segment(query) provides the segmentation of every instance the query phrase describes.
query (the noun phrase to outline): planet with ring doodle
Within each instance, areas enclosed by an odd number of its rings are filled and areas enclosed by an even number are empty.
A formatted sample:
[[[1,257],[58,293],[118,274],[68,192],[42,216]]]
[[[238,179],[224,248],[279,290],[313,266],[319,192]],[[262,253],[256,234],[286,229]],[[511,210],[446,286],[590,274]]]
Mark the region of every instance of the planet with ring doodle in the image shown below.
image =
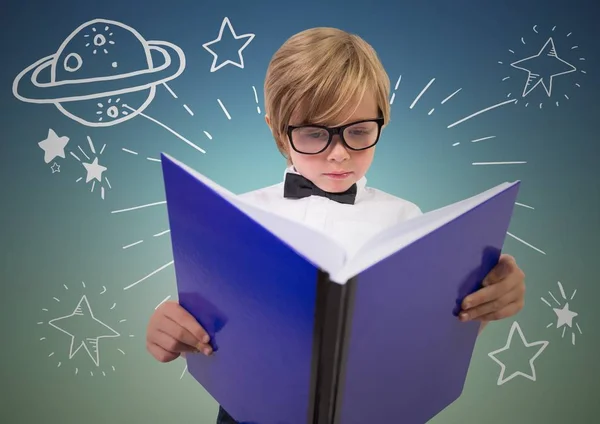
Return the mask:
[[[68,36],[55,53],[33,63],[18,74],[13,83],[13,94],[21,101],[40,104],[53,104],[66,116],[84,125],[98,127],[113,125],[126,121],[143,112],[152,101],[156,93],[156,87],[178,77],[185,69],[185,55],[179,47],[166,41],[146,41],[135,29],[114,20],[95,19],[81,25]]]

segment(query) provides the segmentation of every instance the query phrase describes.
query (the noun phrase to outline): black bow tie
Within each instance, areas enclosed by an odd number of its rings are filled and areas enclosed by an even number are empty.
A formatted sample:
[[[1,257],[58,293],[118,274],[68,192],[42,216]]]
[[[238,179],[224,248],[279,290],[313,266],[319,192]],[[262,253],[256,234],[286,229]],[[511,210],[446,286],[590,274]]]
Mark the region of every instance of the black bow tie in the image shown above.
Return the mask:
[[[291,173],[287,173],[285,178],[284,191],[284,198],[298,199],[310,196],[312,195],[325,197],[337,202],[344,204],[354,204],[357,191],[357,187],[354,183],[347,191],[340,193],[331,193],[322,190],[309,180],[302,175]]]

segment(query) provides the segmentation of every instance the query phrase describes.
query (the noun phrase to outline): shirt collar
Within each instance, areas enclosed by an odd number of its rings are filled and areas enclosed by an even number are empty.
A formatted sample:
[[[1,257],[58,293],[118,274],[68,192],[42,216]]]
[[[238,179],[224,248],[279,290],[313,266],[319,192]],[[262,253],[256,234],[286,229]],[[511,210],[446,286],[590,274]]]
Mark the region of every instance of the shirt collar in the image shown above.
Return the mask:
[[[357,188],[356,202],[358,202],[361,198],[363,196],[367,181],[366,177],[364,176],[356,182]],[[287,173],[291,173],[298,174],[300,173],[295,169],[296,168],[292,165],[285,169],[285,171],[283,175],[283,179],[285,182],[285,177]]]

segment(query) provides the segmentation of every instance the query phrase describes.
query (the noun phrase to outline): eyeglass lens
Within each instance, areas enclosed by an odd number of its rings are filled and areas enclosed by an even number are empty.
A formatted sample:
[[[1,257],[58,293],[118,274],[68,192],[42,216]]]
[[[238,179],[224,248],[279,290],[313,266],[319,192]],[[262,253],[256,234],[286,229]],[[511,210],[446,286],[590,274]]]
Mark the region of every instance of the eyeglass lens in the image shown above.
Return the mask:
[[[315,153],[321,151],[327,144],[329,140],[329,134],[327,130],[319,127],[303,127],[292,130],[292,141],[296,149],[305,153]],[[363,122],[355,124],[344,129],[343,134],[343,138],[350,147],[354,149],[363,149],[369,147],[376,142],[378,135],[378,123],[372,122]]]

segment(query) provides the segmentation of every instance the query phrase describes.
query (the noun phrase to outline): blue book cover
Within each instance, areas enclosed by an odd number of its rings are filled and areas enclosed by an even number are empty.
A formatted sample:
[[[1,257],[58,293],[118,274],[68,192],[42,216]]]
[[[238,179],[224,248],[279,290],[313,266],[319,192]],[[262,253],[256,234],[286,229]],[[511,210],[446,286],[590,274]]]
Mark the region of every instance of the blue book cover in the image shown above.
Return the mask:
[[[351,254],[330,237],[255,205],[251,205],[199,173],[163,153],[162,162],[179,301],[210,334],[215,352],[210,358],[200,354],[187,356],[189,373],[241,424],[357,424],[380,422],[424,423],[455,401],[462,392],[480,324],[459,322],[457,315],[462,298],[479,288],[484,276],[496,265],[506,236],[520,182],[505,183],[470,198],[393,226],[372,238],[356,253]]]

